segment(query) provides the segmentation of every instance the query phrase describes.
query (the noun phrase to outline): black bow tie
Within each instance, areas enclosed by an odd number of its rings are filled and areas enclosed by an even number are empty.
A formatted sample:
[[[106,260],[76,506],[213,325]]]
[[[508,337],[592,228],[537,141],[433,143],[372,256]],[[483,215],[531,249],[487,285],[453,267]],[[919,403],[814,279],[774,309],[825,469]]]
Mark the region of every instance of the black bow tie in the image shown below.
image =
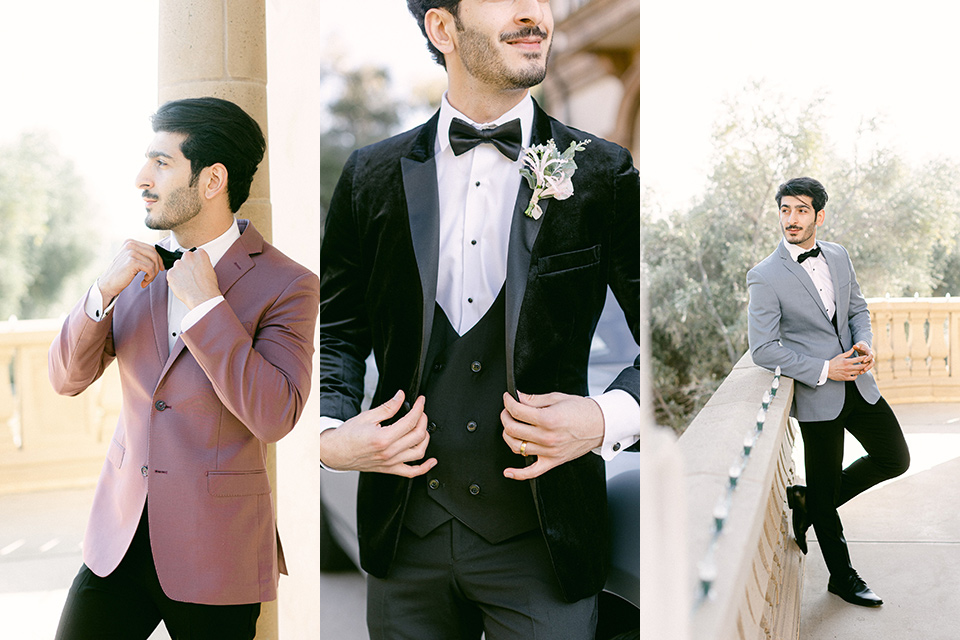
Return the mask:
[[[458,118],[452,118],[449,130],[449,138],[452,150],[457,157],[482,143],[491,143],[505,156],[513,161],[517,160],[521,151],[522,133],[520,120],[516,119],[497,127],[490,129],[478,129]]]
[[[182,257],[184,253],[182,250],[170,251],[166,249],[158,244],[156,244],[155,249],[162,260],[164,265],[164,269],[167,270],[173,267],[174,263]],[[195,251],[195,247],[189,250],[191,251]]]
[[[819,246],[815,246],[814,248],[808,251],[802,253],[798,256],[797,260],[798,264],[802,264],[807,258],[818,257],[821,253],[821,249]]]

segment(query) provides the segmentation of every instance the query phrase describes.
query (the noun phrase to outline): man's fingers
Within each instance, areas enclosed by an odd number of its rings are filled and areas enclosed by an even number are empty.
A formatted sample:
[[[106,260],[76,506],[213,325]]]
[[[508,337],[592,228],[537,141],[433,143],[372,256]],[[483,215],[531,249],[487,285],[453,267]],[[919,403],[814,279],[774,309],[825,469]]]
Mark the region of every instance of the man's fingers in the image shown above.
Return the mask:
[[[504,393],[504,407],[511,417],[520,422],[535,425],[539,423],[538,416],[540,408],[523,404],[514,399],[509,393]]]
[[[518,391],[518,396],[520,401],[523,405],[540,408],[546,407],[555,404],[562,399],[564,394],[554,392],[546,394],[527,394]]]
[[[417,465],[400,464],[390,468],[385,472],[405,477],[412,478],[425,474],[437,464],[436,458],[431,458]]]
[[[404,392],[399,389],[393,397],[379,405],[368,410],[372,421],[378,423],[385,421],[394,416],[401,407],[404,399]]]
[[[504,476],[509,479],[519,480],[517,481],[528,480],[538,477],[555,466],[557,465],[550,458],[540,457],[537,461],[530,465],[521,469],[519,468],[508,468],[504,470]]]

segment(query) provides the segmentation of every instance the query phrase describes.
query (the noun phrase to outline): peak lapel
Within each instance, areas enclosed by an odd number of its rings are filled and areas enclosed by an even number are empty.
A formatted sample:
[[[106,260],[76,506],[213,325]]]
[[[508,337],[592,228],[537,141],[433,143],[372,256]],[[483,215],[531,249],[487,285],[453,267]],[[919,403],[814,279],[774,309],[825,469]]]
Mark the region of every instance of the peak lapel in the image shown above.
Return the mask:
[[[166,279],[167,272],[163,270],[148,287],[150,302],[150,307],[154,336],[156,344],[159,362],[163,365],[168,360],[169,350],[167,337],[168,327],[168,314],[167,307],[168,287]]]
[[[422,307],[423,322],[420,349],[420,360],[414,387],[418,392],[430,340],[435,307],[439,262],[439,199],[435,151],[438,117],[436,113],[433,118],[426,123],[408,155],[400,159],[404,193],[411,236],[423,294]]]
[[[505,300],[507,386],[510,393],[516,396],[516,387],[514,367],[514,355],[520,310],[525,293],[533,249],[548,208],[550,199],[539,201],[543,214],[537,221],[524,214],[532,196],[533,192],[526,180],[522,178],[512,217],[508,249]],[[534,101],[534,118],[530,145],[544,144],[552,137],[552,133],[549,119],[545,112]]]

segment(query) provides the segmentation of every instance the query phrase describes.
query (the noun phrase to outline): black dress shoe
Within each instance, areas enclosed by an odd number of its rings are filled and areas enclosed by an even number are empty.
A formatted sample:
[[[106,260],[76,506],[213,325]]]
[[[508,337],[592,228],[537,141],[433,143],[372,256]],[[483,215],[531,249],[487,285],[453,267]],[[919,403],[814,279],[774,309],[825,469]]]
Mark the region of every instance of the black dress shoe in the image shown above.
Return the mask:
[[[836,578],[831,575],[827,589],[829,592],[839,596],[844,600],[852,604],[868,607],[879,607],[884,603],[865,583],[855,571],[845,578]]]
[[[806,533],[811,524],[806,507],[805,497],[806,487],[800,485],[788,486],[786,492],[788,505],[792,512],[792,525],[796,543],[803,554],[807,554],[808,550],[806,539]]]

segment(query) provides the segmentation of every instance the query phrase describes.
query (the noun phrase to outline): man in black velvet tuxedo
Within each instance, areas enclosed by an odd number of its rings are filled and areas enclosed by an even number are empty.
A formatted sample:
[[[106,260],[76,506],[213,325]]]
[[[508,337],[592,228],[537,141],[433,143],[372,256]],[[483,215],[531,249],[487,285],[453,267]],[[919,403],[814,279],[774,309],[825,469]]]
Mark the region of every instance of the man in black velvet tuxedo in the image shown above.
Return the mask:
[[[318,396],[326,428],[319,439],[321,462],[332,470],[359,470],[358,524],[362,566],[368,573],[368,624],[372,638],[508,638],[594,638],[597,594],[605,582],[608,553],[604,460],[635,444],[641,418],[639,362],[625,369],[601,396],[586,398],[589,348],[609,284],[637,340],[640,334],[639,178],[626,149],[568,127],[546,115],[528,94],[543,79],[554,26],[549,1],[407,0],[437,61],[447,68],[449,84],[439,112],[424,125],[354,153],[345,166],[328,214],[322,250]],[[576,158],[548,192],[520,177],[528,148],[549,143]],[[365,359],[372,349],[380,375],[373,408],[360,413]]]

